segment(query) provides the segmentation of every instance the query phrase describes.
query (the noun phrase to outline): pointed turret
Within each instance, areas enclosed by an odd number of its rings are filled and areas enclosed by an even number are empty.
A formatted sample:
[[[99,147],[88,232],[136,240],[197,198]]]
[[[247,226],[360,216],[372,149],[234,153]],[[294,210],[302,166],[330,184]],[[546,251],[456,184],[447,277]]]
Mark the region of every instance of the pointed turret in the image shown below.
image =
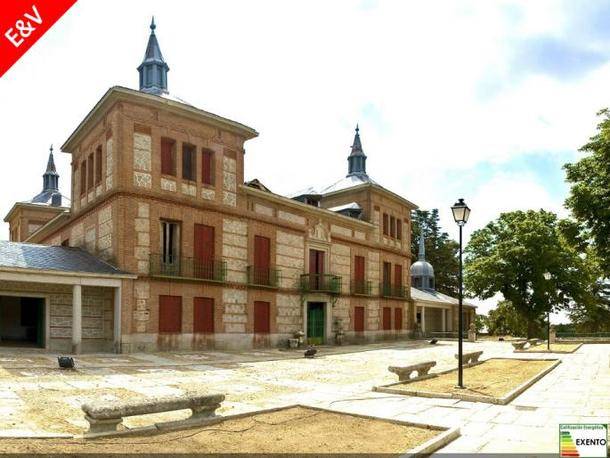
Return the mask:
[[[419,246],[418,261],[411,265],[411,273],[412,285],[416,288],[433,292],[435,289],[434,270],[431,264],[426,261],[425,252],[425,240],[422,227],[422,232],[419,239]]]
[[[57,173],[53,155],[53,146],[51,145],[45,173],[43,175],[43,188],[42,192],[33,198],[31,202],[48,204],[59,207],[62,205],[62,197],[59,191],[59,174]]]
[[[140,91],[151,93],[157,95],[168,92],[167,75],[169,68],[162,55],[155,32],[156,27],[153,16],[150,26],[151,30],[143,62],[138,66]]]
[[[359,127],[357,124],[355,131],[355,135],[353,144],[351,148],[351,153],[348,158],[348,172],[347,176],[366,176],[366,156],[363,151],[359,133]]]

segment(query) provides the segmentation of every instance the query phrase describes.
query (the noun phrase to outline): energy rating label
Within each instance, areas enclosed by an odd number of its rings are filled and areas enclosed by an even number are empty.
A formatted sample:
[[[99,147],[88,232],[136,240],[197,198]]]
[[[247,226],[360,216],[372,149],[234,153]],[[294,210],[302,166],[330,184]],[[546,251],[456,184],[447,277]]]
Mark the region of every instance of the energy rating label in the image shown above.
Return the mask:
[[[608,426],[604,424],[559,424],[559,445],[561,457],[607,457],[608,435]]]

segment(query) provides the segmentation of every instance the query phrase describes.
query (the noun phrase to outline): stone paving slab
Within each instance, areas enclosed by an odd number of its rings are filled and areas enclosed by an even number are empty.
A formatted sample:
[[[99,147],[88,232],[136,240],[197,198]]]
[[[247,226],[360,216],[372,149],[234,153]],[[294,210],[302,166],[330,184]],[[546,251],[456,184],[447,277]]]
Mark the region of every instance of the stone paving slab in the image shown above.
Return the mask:
[[[87,425],[78,406],[89,399],[132,397],[180,393],[193,388],[226,393],[227,399],[218,413],[225,415],[299,403],[350,412],[438,425],[461,426],[462,436],[439,451],[460,453],[521,451],[557,453],[557,425],[561,422],[610,422],[610,344],[584,345],[574,354],[553,355],[564,362],[509,404],[502,406],[448,399],[410,397],[371,392],[373,386],[395,382],[395,376],[387,371],[389,365],[406,365],[431,360],[438,361],[432,373],[454,368],[457,342],[442,341],[437,345],[429,345],[423,341],[404,341],[361,346],[321,347],[318,357],[312,360],[304,359],[301,351],[193,352],[118,355],[100,354],[77,357],[77,371],[56,370],[56,355],[22,352],[13,349],[0,351],[0,436],[12,436],[81,433]],[[513,355],[510,342],[465,342],[465,351],[483,350],[483,360],[495,357],[512,357],[534,359],[549,358],[544,354]],[[184,417],[184,411],[128,419],[127,426],[140,426]]]

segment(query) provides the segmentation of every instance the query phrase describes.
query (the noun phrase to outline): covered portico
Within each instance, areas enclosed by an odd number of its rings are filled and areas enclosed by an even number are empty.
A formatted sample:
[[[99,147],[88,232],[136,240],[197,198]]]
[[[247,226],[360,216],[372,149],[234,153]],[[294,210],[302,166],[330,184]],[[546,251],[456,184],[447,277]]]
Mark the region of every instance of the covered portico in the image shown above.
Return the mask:
[[[457,333],[458,329],[459,308],[457,299],[447,295],[434,291],[424,291],[416,288],[412,288],[411,293],[414,304],[414,322],[418,324],[423,335],[438,334],[450,334]],[[463,306],[464,321],[463,322],[463,330],[467,330],[471,322],[474,322],[474,318],[476,306],[464,301]]]
[[[21,346],[32,346],[48,350],[72,353],[110,351],[120,352],[122,307],[121,302],[123,283],[137,277],[121,271],[79,248],[57,247],[7,242],[0,242],[0,345]]]

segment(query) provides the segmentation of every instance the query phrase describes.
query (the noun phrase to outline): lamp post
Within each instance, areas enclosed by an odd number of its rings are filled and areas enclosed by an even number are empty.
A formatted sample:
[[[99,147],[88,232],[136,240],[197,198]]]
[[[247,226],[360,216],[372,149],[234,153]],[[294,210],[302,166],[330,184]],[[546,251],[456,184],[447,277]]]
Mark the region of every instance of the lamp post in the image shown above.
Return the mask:
[[[550,317],[551,305],[549,300],[549,309],[547,312],[547,349],[550,353]],[[547,282],[551,280],[552,277],[550,272],[545,272],[543,275],[545,279]]]
[[[463,349],[463,275],[462,254],[463,250],[462,243],[462,228],[467,223],[471,209],[465,203],[463,198],[461,198],[451,207],[454,219],[459,227],[459,293],[458,297],[459,303],[458,334],[458,387],[463,389],[463,365],[462,361]]]

